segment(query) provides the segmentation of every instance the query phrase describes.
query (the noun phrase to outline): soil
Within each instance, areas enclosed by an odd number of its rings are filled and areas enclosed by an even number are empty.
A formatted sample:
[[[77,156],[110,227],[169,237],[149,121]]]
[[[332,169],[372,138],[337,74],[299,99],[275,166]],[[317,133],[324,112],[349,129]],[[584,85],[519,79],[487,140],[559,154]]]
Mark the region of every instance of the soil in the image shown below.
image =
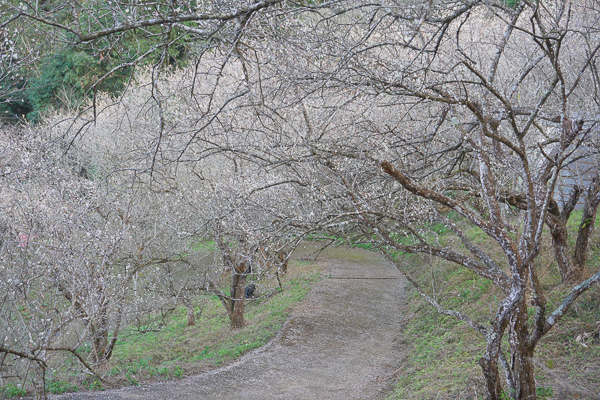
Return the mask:
[[[393,376],[405,353],[400,336],[404,301],[404,281],[394,267],[374,253],[351,249],[333,249],[321,254],[323,279],[314,286],[301,304],[297,306],[277,336],[267,345],[245,355],[229,366],[180,380],[92,393],[77,393],[50,397],[54,399],[300,399],[380,399],[389,391]]]

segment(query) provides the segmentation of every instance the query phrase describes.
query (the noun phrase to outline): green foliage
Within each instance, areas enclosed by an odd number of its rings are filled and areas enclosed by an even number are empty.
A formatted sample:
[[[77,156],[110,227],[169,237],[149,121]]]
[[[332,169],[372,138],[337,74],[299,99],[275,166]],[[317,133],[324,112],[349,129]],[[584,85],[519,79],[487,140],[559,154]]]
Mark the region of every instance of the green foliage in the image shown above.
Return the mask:
[[[182,378],[183,376],[183,371],[181,367],[177,366],[172,369],[172,371],[173,375],[177,378]]]
[[[0,81],[0,119],[6,120],[10,122],[15,122],[23,119],[33,110],[33,106],[29,102],[26,95],[23,90],[26,83],[24,79],[20,78],[7,78]]]
[[[554,395],[553,390],[551,387],[537,387],[536,390],[536,398],[539,399],[543,399],[551,397]],[[500,396],[501,400],[511,400],[513,397],[508,393],[503,391]]]
[[[34,121],[39,120],[40,114],[52,109],[76,109],[85,101],[91,97],[92,93],[91,88],[112,66],[109,59],[97,59],[97,57],[85,51],[73,47],[66,50],[48,55],[42,60],[38,73],[29,81],[26,92],[33,111],[28,115],[28,119]],[[129,70],[123,70],[114,74],[99,85],[97,89],[114,95],[118,94],[124,89],[126,80],[129,76]]]
[[[217,246],[214,240],[207,240],[203,241],[197,242],[190,244],[190,248],[194,251],[202,253],[209,253],[217,250]]]
[[[95,378],[88,381],[86,381],[85,385],[87,389],[94,391],[102,391],[105,389],[104,388],[101,381],[99,379]]]
[[[46,390],[51,393],[55,394],[59,394],[69,392],[74,392],[78,390],[78,386],[69,382],[61,380],[49,380],[46,385]]]
[[[22,397],[27,395],[26,391],[21,387],[17,385],[13,384],[7,384],[7,385],[0,387],[0,393],[1,393],[3,397],[9,398],[14,397]]]
[[[125,375],[128,385],[137,386],[139,386],[139,382],[136,379],[134,375],[136,373],[132,370],[127,370],[129,371],[126,371]]]
[[[86,167],[81,169],[80,171],[80,175],[86,178],[91,180],[100,181],[104,179],[105,178],[105,174],[99,166],[92,164],[91,164]]]
[[[157,46],[157,38],[164,34],[165,27],[156,26],[140,30],[127,31],[118,36],[101,38],[95,41],[75,46],[57,47],[57,43],[50,41],[40,51],[40,58],[10,76],[3,78],[0,84],[0,118],[11,121],[17,121],[26,118],[33,122],[39,121],[48,111],[66,109],[75,111],[93,96],[92,88],[98,91],[117,96],[121,93],[132,76],[133,64],[141,66],[150,65],[166,68],[182,68],[187,66],[190,55],[189,39],[184,36],[169,44],[168,48]],[[74,16],[67,8],[62,8],[62,13],[55,13],[52,18],[59,23],[71,24],[78,18],[78,24],[91,32],[98,31],[125,21],[114,21],[115,15],[106,12],[106,0],[101,0],[87,5],[86,11]],[[26,43],[31,40],[39,40],[39,28],[33,25],[20,33],[19,37]],[[146,12],[154,13],[155,8],[140,7],[136,10],[142,14]],[[182,7],[195,7],[192,2]],[[142,54],[146,54],[145,59],[138,59]],[[75,42],[74,36],[68,39]],[[108,72],[112,72],[100,81]]]
[[[450,228],[446,226],[447,225],[440,223],[436,223],[438,224],[433,224],[430,229],[437,234],[441,235],[446,233],[450,231]]]
[[[536,394],[537,398],[542,399],[552,397],[554,394],[552,387],[537,387],[536,390]]]
[[[356,244],[355,247],[367,250],[371,250],[373,247],[374,246],[370,243],[358,243],[360,244]]]

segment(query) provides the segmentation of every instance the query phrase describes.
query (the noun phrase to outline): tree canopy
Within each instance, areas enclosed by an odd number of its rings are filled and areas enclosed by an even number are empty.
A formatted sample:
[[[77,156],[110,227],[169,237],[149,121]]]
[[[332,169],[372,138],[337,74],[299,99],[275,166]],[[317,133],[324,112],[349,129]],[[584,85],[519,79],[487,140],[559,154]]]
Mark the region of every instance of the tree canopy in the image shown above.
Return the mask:
[[[131,187],[160,188],[183,207],[176,212],[193,214],[187,232],[213,233],[222,251],[222,262],[233,270],[232,293],[242,288],[252,251],[242,250],[235,262],[224,236],[261,248],[265,236],[273,247],[286,241],[294,244],[310,233],[324,233],[346,244],[369,243],[389,258],[427,301],[441,313],[460,319],[487,340],[480,363],[486,381],[488,398],[534,399],[536,395],[533,356],[536,346],[583,293],[600,280],[598,265],[587,263],[600,197],[598,170],[598,52],[600,48],[599,13],[593,2],[476,0],[446,1],[389,0],[375,3],[356,0],[306,1],[116,2],[99,0],[82,2],[2,2],[0,100],[17,111],[43,111],[50,103],[59,108],[92,98],[58,125],[58,135],[66,154],[106,135],[106,142],[120,156],[123,169],[131,171]],[[493,283],[500,299],[485,321],[443,302],[433,279],[402,261],[405,252],[444,259],[453,268],[464,268]],[[557,306],[550,306],[538,277],[545,267],[538,262],[545,235],[549,235],[556,267],[569,291]],[[578,206],[583,214],[574,241],[568,238],[567,225]],[[465,233],[477,229],[495,245],[484,249]],[[583,160],[596,167],[582,175],[567,175]],[[453,240],[441,240],[434,227],[443,225]],[[567,178],[576,181],[568,192],[563,189]],[[167,70],[176,63],[187,68],[182,71]],[[133,69],[144,64],[148,69],[135,75]],[[17,103],[26,93],[30,106]],[[223,304],[234,307],[236,294]]]

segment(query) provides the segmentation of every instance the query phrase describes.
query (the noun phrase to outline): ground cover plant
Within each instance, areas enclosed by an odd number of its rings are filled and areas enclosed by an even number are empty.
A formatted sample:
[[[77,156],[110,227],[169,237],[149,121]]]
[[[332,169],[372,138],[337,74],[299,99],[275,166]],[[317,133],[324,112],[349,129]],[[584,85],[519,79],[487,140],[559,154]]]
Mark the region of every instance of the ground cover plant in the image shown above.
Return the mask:
[[[304,266],[302,271],[291,272],[282,278],[283,284],[282,291],[263,298],[258,298],[248,302],[246,311],[247,325],[238,330],[233,331],[229,329],[227,316],[223,310],[219,299],[214,296],[207,298],[195,326],[189,328],[181,315],[175,316],[173,323],[159,332],[141,335],[135,329],[124,335],[120,345],[115,350],[114,368],[126,370],[128,364],[147,364],[155,369],[166,368],[176,363],[184,369],[186,375],[230,362],[246,352],[261,346],[270,340],[276,334],[295,304],[301,301],[308,292],[312,284],[319,280],[319,273],[311,266]],[[157,371],[149,371],[150,375],[156,375]]]
[[[395,372],[396,389],[389,395],[389,399],[416,399],[485,398],[484,382],[479,373],[478,350],[484,343],[482,338],[462,323],[451,317],[442,315],[421,298],[417,292],[409,288],[410,296],[403,325],[403,342],[412,349]],[[598,305],[600,290],[594,287],[579,299],[557,327],[542,340],[533,358],[536,368],[536,394],[538,398],[578,398],[583,399],[594,398],[600,390],[600,311]],[[441,290],[446,286],[450,289],[440,297],[440,302],[449,308],[458,309],[484,318],[490,311],[488,304],[496,302],[499,295],[490,282],[466,270],[457,268],[440,261],[429,260],[427,271],[420,274],[436,274]],[[550,235],[546,235],[542,250],[540,284],[549,290],[548,301],[555,304],[568,293],[569,287],[561,283],[560,274],[551,254]],[[473,231],[468,233],[470,239],[486,246],[486,240],[481,233]],[[575,230],[581,217],[581,212],[577,212],[575,222],[570,224],[570,230]],[[595,268],[597,248],[593,248],[590,269]],[[413,256],[412,263],[422,265],[423,261]],[[451,239],[441,234],[440,240]],[[412,269],[418,274],[417,268]]]
[[[420,299],[418,294],[413,291],[408,310],[408,316],[403,333],[403,343],[413,349],[408,358],[401,360],[401,364],[395,372],[396,388],[388,397],[394,399],[419,399],[484,398],[484,383],[479,374],[478,350],[484,341],[468,328],[451,318],[443,316]],[[600,357],[597,304],[600,293],[595,289],[581,298],[574,310],[567,315],[559,326],[542,341],[534,357],[538,398],[578,398],[582,399],[593,398],[600,385],[598,380]],[[473,292],[473,280],[454,277],[451,281],[456,290],[456,301],[469,303],[468,291]],[[490,300],[488,293],[484,293],[476,302],[482,303]],[[486,314],[485,308],[477,304],[471,308],[479,307],[478,313]]]
[[[290,268],[290,272],[281,278],[282,286],[278,291],[262,298],[258,292],[256,298],[248,301],[246,312],[247,324],[239,330],[231,331],[228,319],[217,296],[207,295],[195,300],[196,324],[188,326],[188,309],[179,306],[166,316],[155,315],[164,323],[160,326],[132,325],[124,328],[115,346],[113,357],[98,370],[98,376],[91,375],[82,370],[78,360],[73,355],[60,363],[55,363],[47,370],[46,389],[49,393],[61,393],[85,390],[104,390],[112,387],[136,385],[152,380],[178,379],[196,373],[200,373],[230,363],[247,352],[264,345],[274,337],[295,305],[302,301],[312,285],[320,279],[318,264],[295,261]],[[31,392],[31,388],[20,383],[4,383],[1,394],[5,397],[20,397]],[[83,348],[81,354],[90,349]]]

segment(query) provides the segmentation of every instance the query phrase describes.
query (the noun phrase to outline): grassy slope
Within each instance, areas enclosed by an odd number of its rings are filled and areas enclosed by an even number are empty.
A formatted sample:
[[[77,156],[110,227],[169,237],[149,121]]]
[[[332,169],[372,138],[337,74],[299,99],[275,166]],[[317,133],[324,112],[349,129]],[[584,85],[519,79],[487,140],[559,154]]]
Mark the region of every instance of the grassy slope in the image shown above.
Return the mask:
[[[250,303],[246,311],[248,326],[234,333],[229,330],[227,316],[216,298],[206,298],[202,304],[201,314],[194,327],[187,327],[184,308],[171,316],[167,327],[158,332],[142,334],[132,330],[124,332],[105,373],[113,385],[134,385],[152,379],[173,379],[208,370],[233,361],[241,355],[268,342],[277,332],[295,304],[299,303],[309,291],[311,285],[320,279],[317,266],[296,262],[284,279],[284,292],[270,298]],[[483,379],[477,361],[483,352],[484,340],[469,328],[452,318],[439,315],[433,308],[422,302],[417,293],[408,289],[411,293],[404,330],[404,344],[410,348],[396,375],[398,385],[389,398],[400,399],[457,399],[482,398]],[[536,351],[538,385],[540,398],[556,398],[561,391],[570,393],[566,398],[587,398],[585,393],[576,393],[579,386],[600,394],[600,288],[597,287],[583,296],[563,320],[542,341]],[[436,280],[447,290],[442,304],[461,309],[484,320],[498,293],[490,283],[465,270],[430,260],[428,264],[435,270]],[[48,376],[48,390],[53,393],[80,390],[102,390],[107,386],[86,374],[65,372],[71,367],[80,371],[81,367],[75,360],[71,360],[71,365]],[[554,305],[570,289],[562,286],[547,243],[539,261],[545,271],[541,278],[542,284],[550,290],[549,303]],[[489,242],[480,232],[473,230],[468,234],[475,243],[493,248],[494,244]],[[25,394],[20,387],[4,386],[4,397],[17,397]],[[423,259],[413,255],[405,255],[409,263],[422,269]],[[600,266],[600,252],[590,257],[589,265],[592,269]],[[575,338],[586,333],[592,334],[582,340],[586,347],[577,342]],[[444,230],[440,230],[441,238],[447,240]],[[592,244],[598,243],[598,238],[594,238]]]
[[[403,338],[410,349],[396,377],[398,381],[396,388],[390,398],[399,399],[468,399],[483,398],[483,378],[477,361],[484,353],[485,341],[467,326],[450,317],[439,315],[435,309],[422,301],[417,293],[412,289]],[[541,341],[536,350],[536,378],[538,385],[538,398],[589,398],[589,394],[578,389],[583,388],[594,393],[600,393],[600,288],[596,287],[582,296],[561,322]],[[450,308],[457,308],[477,317],[483,323],[500,294],[489,282],[464,269],[450,266],[439,261],[430,260],[437,281],[447,295],[442,298],[442,303]],[[549,308],[553,309],[571,288],[560,285],[560,277],[552,256],[552,248],[546,242],[538,263],[541,271],[541,283],[548,290]],[[499,250],[480,232],[474,230],[468,233],[473,241],[495,252],[494,257],[501,257]],[[600,251],[596,249],[588,263],[589,270],[598,270],[600,263]],[[408,255],[410,263],[424,264],[418,257]],[[591,243],[592,248],[598,247],[598,238],[596,234]],[[586,336],[582,342],[585,346],[577,342],[578,335]],[[579,221],[575,220],[571,223],[573,231]]]
[[[108,386],[136,385],[149,380],[177,379],[188,375],[202,372],[231,362],[250,350],[257,348],[267,343],[278,331],[295,305],[302,301],[312,285],[320,279],[318,265],[298,262],[294,262],[289,268],[289,272],[282,279],[284,291],[270,297],[249,302],[246,307],[245,317],[248,323],[245,328],[233,332],[229,328],[229,320],[222,305],[215,296],[207,297],[200,301],[201,305],[197,310],[200,315],[197,319],[195,326],[187,327],[186,311],[183,307],[169,317],[168,325],[157,332],[140,333],[134,330],[127,330],[123,332],[110,361],[103,371],[111,384],[103,384],[95,377],[80,373],[68,374],[69,364],[62,370],[50,374],[47,385],[49,392],[54,393],[81,390],[102,390]],[[82,368],[73,360],[69,361],[78,371]],[[4,396],[11,396],[7,391]]]

